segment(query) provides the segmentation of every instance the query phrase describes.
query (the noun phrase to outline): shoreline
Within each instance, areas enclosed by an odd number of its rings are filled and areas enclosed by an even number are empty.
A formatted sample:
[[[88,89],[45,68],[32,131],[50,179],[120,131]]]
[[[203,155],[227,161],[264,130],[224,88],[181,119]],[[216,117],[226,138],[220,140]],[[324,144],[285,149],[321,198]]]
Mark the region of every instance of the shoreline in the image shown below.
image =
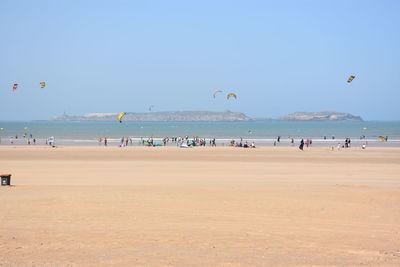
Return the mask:
[[[274,141],[277,147],[291,147],[299,145],[301,138],[294,138],[294,144],[292,144],[290,139],[286,138],[281,138],[280,142],[276,142],[278,139],[268,138],[243,138],[243,144],[246,140],[249,143],[255,142],[255,145],[259,147],[274,147]],[[94,138],[86,139],[81,139],[59,138],[55,137],[55,146],[85,146],[89,147],[96,146],[104,146],[104,143],[99,143],[99,140]],[[385,142],[375,139],[351,139],[351,147],[360,147],[367,142],[367,147],[400,147],[400,140],[389,140]],[[36,139],[36,144],[32,143],[33,138],[29,138],[31,144],[28,145],[28,138],[11,139],[2,138],[0,142],[0,146],[31,146],[45,145],[47,139],[40,138]],[[312,146],[319,147],[337,147],[339,143],[344,146],[345,139],[337,138],[333,140],[331,139],[323,140],[325,139],[312,139]],[[216,146],[229,146],[230,140],[240,141],[240,138],[216,138]],[[133,137],[129,137],[133,142],[128,141],[128,146],[136,146],[134,147],[143,146],[140,140],[147,140],[147,138]],[[118,146],[121,142],[121,138],[108,138],[108,146]],[[162,143],[163,137],[153,137],[154,142]],[[177,143],[169,141],[165,146],[177,146]],[[206,138],[206,146],[210,146],[209,142],[212,138]],[[192,141],[192,138],[188,139]],[[13,144],[10,144],[12,140]]]

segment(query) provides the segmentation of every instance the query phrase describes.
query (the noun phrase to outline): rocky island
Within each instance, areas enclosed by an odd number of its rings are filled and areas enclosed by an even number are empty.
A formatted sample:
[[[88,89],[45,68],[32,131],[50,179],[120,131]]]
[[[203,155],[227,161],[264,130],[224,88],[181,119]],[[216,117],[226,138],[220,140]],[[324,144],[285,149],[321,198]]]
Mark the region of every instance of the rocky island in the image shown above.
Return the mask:
[[[331,111],[324,111],[322,112],[295,112],[279,118],[279,120],[290,121],[363,121],[363,119],[359,116],[357,116],[347,113]]]
[[[168,112],[127,112],[123,120],[126,121],[169,122],[183,122],[206,121],[210,122],[225,121],[364,121],[361,117],[347,113],[331,111],[317,112],[297,112],[275,119],[252,118],[245,115],[244,113],[228,111],[223,112],[201,111],[170,111]],[[118,113],[92,113],[81,116],[68,115],[64,113],[64,114],[51,119],[57,121],[116,121]]]
[[[178,121],[182,122],[189,121],[251,121],[255,120],[249,117],[242,113],[228,111],[222,112],[200,111],[172,111],[170,112],[144,112],[140,113],[132,112],[127,112],[123,120],[126,121]],[[72,116],[65,114],[56,117],[51,120],[60,121],[115,121],[117,117],[118,113],[94,113],[88,114],[81,116]]]

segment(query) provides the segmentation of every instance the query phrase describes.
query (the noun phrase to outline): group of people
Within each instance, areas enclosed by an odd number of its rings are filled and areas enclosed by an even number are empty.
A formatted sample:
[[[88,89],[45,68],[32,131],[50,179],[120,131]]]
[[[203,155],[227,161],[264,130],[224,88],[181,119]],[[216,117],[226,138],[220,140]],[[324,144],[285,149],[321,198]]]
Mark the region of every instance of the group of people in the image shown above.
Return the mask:
[[[190,137],[186,135],[185,137],[180,137],[182,136],[177,137],[173,137],[172,140],[173,143],[177,143],[175,144],[180,147],[185,146],[193,146],[191,147],[198,146],[204,146],[204,148],[207,144],[207,142],[206,138],[201,138],[197,136],[192,137],[194,138],[188,138]],[[216,139],[214,138],[210,138],[209,142],[209,146],[216,147]]]
[[[99,145],[101,145],[103,142],[104,146],[107,146],[108,142],[108,141],[107,137],[101,138],[101,136],[98,140]]]
[[[299,147],[300,150],[303,150],[304,149],[304,145],[307,147],[312,146],[312,139],[309,138],[308,137],[304,143],[304,139],[301,139]],[[293,138],[292,139],[293,141]]]
[[[198,136],[190,137],[186,135],[185,137],[180,136],[176,137],[164,137],[159,141],[155,141],[152,136],[147,138],[140,137],[139,145],[148,146],[166,146],[171,143],[179,147],[184,146],[202,146],[204,147],[208,145],[212,147],[217,147],[216,138],[205,139],[207,138],[202,138]],[[253,142],[244,141],[241,137],[239,143],[234,140],[231,141],[230,146],[249,148],[255,148],[255,143]],[[125,147],[129,145],[133,145],[134,139],[130,137],[121,137],[120,141],[118,146]],[[108,141],[107,137],[100,137],[97,144],[106,146],[108,145]]]
[[[32,144],[35,145],[37,140],[36,141],[36,137],[35,139],[32,134],[30,134],[24,133],[22,137],[24,139],[26,139],[27,144],[30,145]],[[15,137],[13,136],[10,137],[10,144],[12,145],[14,144],[14,140],[18,140],[18,135],[15,135]],[[0,145],[1,143],[1,137],[0,139]]]
[[[242,138],[241,137],[239,142],[234,141],[236,140],[231,140],[229,145],[235,147],[251,148],[255,148],[256,147],[254,142],[250,143],[248,141],[244,141],[244,143]]]

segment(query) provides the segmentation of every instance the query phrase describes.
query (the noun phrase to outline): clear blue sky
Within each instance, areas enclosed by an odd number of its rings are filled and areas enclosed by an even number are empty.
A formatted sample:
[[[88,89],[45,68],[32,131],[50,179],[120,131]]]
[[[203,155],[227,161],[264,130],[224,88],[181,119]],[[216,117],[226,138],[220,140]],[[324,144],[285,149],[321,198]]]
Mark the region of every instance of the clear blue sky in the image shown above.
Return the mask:
[[[277,117],[291,112],[332,110],[349,112],[369,120],[400,120],[400,1],[371,0],[349,1],[175,1],[39,1],[0,0],[0,120],[20,120],[47,119],[65,112],[77,115],[94,112],[147,111],[150,105],[155,105],[154,111],[189,110],[239,111],[254,117]],[[229,92],[235,92],[239,99],[227,101],[224,95]],[[216,88],[225,91],[214,100],[211,95]],[[351,73],[357,76],[353,83],[345,82]],[[15,93],[11,89],[13,82],[20,85]],[[47,88],[40,89],[40,81],[47,81]]]

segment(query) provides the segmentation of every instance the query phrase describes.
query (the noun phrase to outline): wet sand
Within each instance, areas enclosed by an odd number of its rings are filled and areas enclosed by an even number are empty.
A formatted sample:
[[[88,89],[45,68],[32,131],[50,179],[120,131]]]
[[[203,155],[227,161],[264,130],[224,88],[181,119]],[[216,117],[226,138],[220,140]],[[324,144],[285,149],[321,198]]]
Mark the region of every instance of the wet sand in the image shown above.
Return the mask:
[[[12,173],[12,187],[0,187],[0,266],[360,266],[400,266],[400,148],[343,149],[339,151],[331,151],[327,148],[312,148],[302,152],[296,148],[288,147],[247,149],[226,147],[181,149],[173,147],[60,147],[53,149],[49,147],[0,147],[0,173]]]

